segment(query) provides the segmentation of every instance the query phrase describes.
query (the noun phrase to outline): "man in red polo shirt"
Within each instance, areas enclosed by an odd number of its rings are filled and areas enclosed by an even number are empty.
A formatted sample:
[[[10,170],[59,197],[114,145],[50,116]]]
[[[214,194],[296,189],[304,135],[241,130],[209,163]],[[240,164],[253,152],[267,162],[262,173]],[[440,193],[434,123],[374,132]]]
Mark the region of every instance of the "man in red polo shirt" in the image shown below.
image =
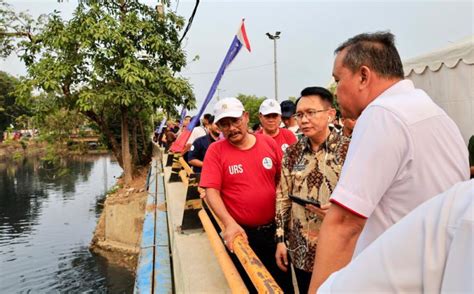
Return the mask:
[[[272,99],[266,99],[261,103],[259,110],[259,118],[262,128],[257,133],[269,135],[271,137],[277,142],[277,144],[281,149],[284,153],[288,146],[293,144],[297,142],[297,138],[293,132],[287,129],[280,127],[281,121],[281,109],[280,105],[276,100]]]
[[[276,228],[274,221],[275,216],[276,186],[280,177],[282,154],[281,149],[271,137],[260,134],[252,134],[248,133],[249,114],[245,111],[241,102],[235,98],[226,98],[219,101],[214,108],[215,122],[226,139],[211,144],[204,159],[201,177],[200,186],[206,188],[206,199],[225,227],[223,234],[225,244],[232,253],[233,249],[233,240],[239,234],[243,235],[248,241],[251,247],[285,293],[293,293],[293,288],[290,274],[282,271],[277,267],[274,256],[276,245],[274,237]]]

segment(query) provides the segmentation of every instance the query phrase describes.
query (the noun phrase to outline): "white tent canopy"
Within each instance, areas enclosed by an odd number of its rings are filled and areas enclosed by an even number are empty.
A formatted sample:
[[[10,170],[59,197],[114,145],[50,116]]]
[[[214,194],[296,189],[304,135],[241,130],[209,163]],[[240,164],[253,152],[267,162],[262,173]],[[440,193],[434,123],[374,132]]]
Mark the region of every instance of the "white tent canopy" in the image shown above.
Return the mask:
[[[434,101],[447,112],[450,117],[456,122],[461,132],[466,143],[474,133],[474,35],[439,50],[417,57],[404,61],[404,70],[406,78],[412,80],[417,88],[420,88],[427,92]]]

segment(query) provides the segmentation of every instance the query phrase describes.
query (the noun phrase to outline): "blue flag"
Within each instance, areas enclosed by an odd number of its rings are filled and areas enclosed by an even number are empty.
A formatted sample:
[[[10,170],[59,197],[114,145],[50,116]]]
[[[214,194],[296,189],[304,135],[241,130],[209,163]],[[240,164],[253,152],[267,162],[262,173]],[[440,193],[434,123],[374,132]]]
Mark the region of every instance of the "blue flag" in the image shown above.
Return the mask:
[[[168,118],[164,117],[161,122],[159,126],[155,131],[157,133],[161,134],[165,124],[167,120],[167,119]]]
[[[250,44],[247,36],[243,19],[237,33],[234,37],[232,42],[212,84],[210,89],[204,101],[199,110],[198,114],[195,115],[189,124],[187,128],[173,144],[170,149],[173,152],[181,152],[183,149],[192,131],[196,125],[208,105],[212,99],[224,73],[226,69],[231,63],[240,51],[240,50],[244,45],[250,53],[251,49]]]
[[[183,108],[181,112],[180,117],[179,128],[180,126],[180,129],[183,124],[184,119],[186,116],[187,111],[184,105]]]

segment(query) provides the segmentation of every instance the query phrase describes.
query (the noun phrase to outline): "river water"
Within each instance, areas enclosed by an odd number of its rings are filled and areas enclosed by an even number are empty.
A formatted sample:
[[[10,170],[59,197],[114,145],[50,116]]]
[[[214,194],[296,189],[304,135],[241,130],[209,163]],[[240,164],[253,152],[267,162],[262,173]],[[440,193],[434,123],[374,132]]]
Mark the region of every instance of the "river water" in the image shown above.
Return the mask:
[[[103,258],[92,253],[88,249],[101,209],[100,203],[108,189],[113,186],[121,172],[119,165],[108,156],[89,156],[76,159],[69,159],[64,162],[68,170],[61,177],[53,170],[44,168],[37,159],[27,159],[20,162],[0,162],[0,293],[12,293],[23,292],[38,293],[50,292],[129,293],[133,291],[134,278],[132,273],[123,268],[110,264]]]

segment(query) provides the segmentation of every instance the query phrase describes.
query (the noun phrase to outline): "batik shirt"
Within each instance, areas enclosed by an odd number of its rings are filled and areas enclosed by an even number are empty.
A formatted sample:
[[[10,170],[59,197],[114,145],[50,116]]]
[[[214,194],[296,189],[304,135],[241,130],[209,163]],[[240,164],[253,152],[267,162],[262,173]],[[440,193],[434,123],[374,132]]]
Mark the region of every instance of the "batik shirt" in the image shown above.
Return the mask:
[[[312,150],[308,137],[303,137],[295,144],[287,148],[282,163],[282,175],[277,191],[276,214],[277,231],[276,236],[278,243],[287,240],[289,253],[293,264],[298,269],[311,272],[313,268],[317,241],[322,219],[301,205],[292,201],[288,195],[292,195],[302,198],[320,201],[321,205],[327,204],[339,178],[343,163],[347,153],[350,139],[333,130],[317,152]]]

